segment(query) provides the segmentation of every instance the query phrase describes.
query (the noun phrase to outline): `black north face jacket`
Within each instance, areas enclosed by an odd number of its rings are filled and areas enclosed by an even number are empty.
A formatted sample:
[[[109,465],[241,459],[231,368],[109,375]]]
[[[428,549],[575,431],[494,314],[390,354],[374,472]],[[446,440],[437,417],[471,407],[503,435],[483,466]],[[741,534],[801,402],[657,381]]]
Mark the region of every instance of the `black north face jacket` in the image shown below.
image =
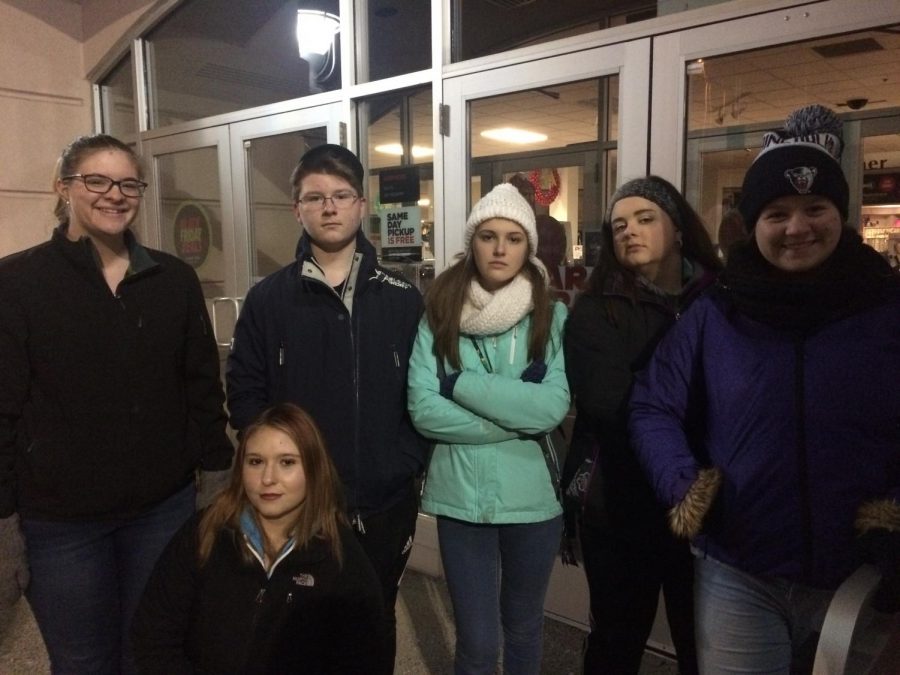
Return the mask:
[[[370,563],[349,527],[342,525],[339,532],[344,560],[339,565],[326,542],[316,537],[305,546],[284,551],[268,571],[256,558],[242,556],[242,550],[256,548],[245,539],[243,532],[224,528],[219,534],[208,559],[202,567],[198,561],[198,528],[202,514],[197,514],[174,536],[153,570],[131,624],[136,668],[143,675],[235,674],[354,675],[371,672],[371,664],[382,661],[386,630],[380,586]]]
[[[413,428],[407,412],[406,386],[408,362],[422,308],[420,292],[403,278],[377,265],[375,250],[361,232],[357,234],[356,255],[341,295],[327,283],[312,257],[308,236],[304,233],[297,247],[297,261],[262,280],[249,291],[235,329],[233,347],[227,363],[227,397],[233,427],[243,430],[265,407],[282,402],[296,403],[310,413],[323,432],[330,453],[344,485],[349,514],[363,517],[389,509],[410,491],[414,477],[422,471],[427,444]]]

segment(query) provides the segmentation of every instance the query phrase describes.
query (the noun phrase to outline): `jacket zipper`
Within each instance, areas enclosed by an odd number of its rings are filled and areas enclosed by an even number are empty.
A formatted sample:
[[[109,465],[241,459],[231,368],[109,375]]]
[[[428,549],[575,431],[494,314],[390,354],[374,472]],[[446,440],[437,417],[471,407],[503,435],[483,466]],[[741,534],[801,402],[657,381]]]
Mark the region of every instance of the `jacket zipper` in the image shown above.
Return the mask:
[[[313,282],[321,284],[330,290],[333,296],[340,301],[342,311],[347,312],[349,338],[353,363],[352,383],[354,394],[354,409],[353,413],[354,433],[354,462],[355,476],[359,477],[359,429],[360,425],[359,418],[359,357],[355,339],[354,324],[354,315],[348,311],[346,306],[343,302],[343,296],[335,291],[332,287],[318,279],[306,279]],[[357,506],[351,517],[351,524],[360,534],[366,534],[360,510]],[[284,347],[282,343],[279,353],[279,365],[283,365]],[[359,494],[358,481],[354,490],[354,494],[358,503]],[[342,291],[346,290],[346,279]]]
[[[348,325],[351,350],[353,361],[353,383],[354,405],[353,417],[354,421],[354,466],[356,479],[354,489],[357,506],[355,513],[352,519],[352,524],[360,534],[366,534],[360,511],[358,507],[359,499],[360,457],[359,437],[360,429],[359,410],[360,406],[359,397],[359,357],[355,337],[355,320],[353,314],[348,314]]]
[[[805,578],[811,578],[813,569],[812,516],[811,511],[805,427],[805,394],[804,390],[805,370],[805,339],[801,337],[797,341],[795,351],[796,364],[795,371],[796,402],[797,408],[797,452],[799,491],[801,502],[802,539],[804,560],[803,567]]]

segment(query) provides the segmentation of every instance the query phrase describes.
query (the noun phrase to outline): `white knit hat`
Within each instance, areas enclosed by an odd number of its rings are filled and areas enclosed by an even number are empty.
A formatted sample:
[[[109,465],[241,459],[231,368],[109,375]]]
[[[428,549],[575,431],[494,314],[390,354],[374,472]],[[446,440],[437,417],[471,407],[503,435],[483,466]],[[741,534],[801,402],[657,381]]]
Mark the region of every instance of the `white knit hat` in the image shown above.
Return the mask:
[[[529,244],[529,260],[540,268],[544,267],[536,257],[536,253],[538,249],[538,236],[534,211],[515,186],[509,183],[501,183],[495,187],[475,204],[467,220],[464,235],[464,242],[465,250],[469,251],[472,238],[478,226],[485,221],[492,218],[504,218],[517,223],[524,229],[527,235]]]

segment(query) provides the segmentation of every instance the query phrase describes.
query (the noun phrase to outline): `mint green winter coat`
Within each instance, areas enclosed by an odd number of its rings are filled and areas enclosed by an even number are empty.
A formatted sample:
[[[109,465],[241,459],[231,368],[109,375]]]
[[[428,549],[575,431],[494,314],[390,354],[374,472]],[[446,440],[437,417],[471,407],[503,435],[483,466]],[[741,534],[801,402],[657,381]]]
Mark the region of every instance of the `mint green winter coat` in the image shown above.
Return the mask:
[[[550,341],[546,353],[547,372],[541,384],[522,382],[520,376],[529,363],[527,354],[530,314],[503,334],[476,338],[492,369],[492,374],[484,367],[469,336],[460,337],[462,371],[454,387],[452,401],[441,396],[433,347],[433,336],[425,317],[421,321],[409,365],[408,404],[414,426],[425,436],[436,443],[427,474],[422,503],[424,512],[474,523],[504,524],[542,522],[562,513],[554,493],[549,472],[539,444],[532,438],[558,426],[569,409],[570,400],[561,341],[567,308],[555,302]],[[446,363],[446,373],[453,372]]]

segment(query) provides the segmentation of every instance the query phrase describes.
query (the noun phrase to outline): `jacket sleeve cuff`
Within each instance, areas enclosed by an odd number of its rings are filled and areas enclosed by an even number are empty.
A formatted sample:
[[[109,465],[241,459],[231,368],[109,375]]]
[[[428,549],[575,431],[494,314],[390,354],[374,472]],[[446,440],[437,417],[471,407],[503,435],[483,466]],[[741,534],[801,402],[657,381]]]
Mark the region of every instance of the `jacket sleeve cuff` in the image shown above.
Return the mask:
[[[865,502],[858,508],[855,526],[860,535],[874,529],[882,529],[892,532],[900,532],[900,503],[891,499],[882,499]]]
[[[722,480],[722,473],[717,467],[700,469],[697,477],[681,501],[669,510],[668,517],[670,528],[675,535],[681,538],[691,539],[698,535],[702,527],[704,518],[711,508],[720,488]]]

